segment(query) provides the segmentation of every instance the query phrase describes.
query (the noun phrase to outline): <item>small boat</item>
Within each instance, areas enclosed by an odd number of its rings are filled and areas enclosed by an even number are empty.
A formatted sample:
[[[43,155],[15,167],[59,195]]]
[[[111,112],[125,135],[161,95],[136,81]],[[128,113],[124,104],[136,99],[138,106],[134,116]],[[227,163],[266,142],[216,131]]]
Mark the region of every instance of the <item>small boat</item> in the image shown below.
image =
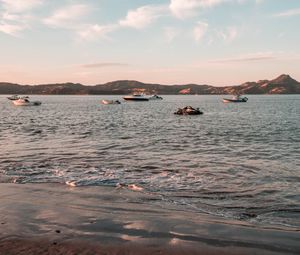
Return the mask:
[[[179,115],[200,115],[204,113],[200,111],[199,108],[196,108],[196,109],[190,106],[187,106],[183,108],[179,108],[175,113],[174,111],[174,114]]]
[[[134,95],[124,96],[123,98],[124,100],[137,101],[149,101],[149,97],[147,97],[143,94],[132,94]]]
[[[17,95],[13,95],[9,97],[6,98],[13,101],[16,100],[17,100],[21,98],[28,98],[30,97],[26,96],[21,97]]]
[[[149,100],[162,100],[163,98],[157,95],[153,95],[149,97]]]
[[[226,98],[223,98],[223,102],[226,103],[230,103],[230,102],[234,103],[247,102],[248,100],[248,98],[246,97],[241,97],[240,95],[236,95],[234,96],[230,99]]]
[[[101,103],[106,105],[111,104],[120,104],[122,103],[118,100],[102,100]]]
[[[18,100],[20,97],[17,95],[13,95],[9,97],[7,97],[7,99],[12,100]]]
[[[20,98],[16,100],[13,100],[14,105],[19,106],[36,106],[41,105],[41,102],[39,101],[29,101],[28,97],[23,97],[25,98]]]

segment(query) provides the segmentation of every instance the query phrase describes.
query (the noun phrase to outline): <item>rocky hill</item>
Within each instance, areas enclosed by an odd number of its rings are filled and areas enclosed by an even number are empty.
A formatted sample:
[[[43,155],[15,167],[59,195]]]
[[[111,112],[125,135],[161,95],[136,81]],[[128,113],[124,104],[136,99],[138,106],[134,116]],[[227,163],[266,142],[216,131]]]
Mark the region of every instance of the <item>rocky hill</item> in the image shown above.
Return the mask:
[[[137,93],[156,94],[217,94],[233,94],[237,93],[242,94],[300,94],[300,83],[292,78],[288,75],[283,74],[272,80],[261,80],[257,82],[247,82],[236,86],[216,87],[208,85],[199,85],[195,84],[177,85],[145,84],[141,82],[124,80],[111,82],[104,84],[92,86],[86,86],[76,83],[48,84],[31,86],[29,85],[23,85],[0,82],[0,94],[41,94],[82,95],[86,94],[95,95],[116,94],[116,95]]]
[[[270,80],[261,80],[257,82],[247,82],[242,84],[238,86],[226,87],[224,91],[226,95],[227,94],[231,94],[235,92],[237,92],[241,94],[300,94],[300,83],[292,78],[288,75],[284,74],[282,75],[281,75],[275,79],[268,81]]]

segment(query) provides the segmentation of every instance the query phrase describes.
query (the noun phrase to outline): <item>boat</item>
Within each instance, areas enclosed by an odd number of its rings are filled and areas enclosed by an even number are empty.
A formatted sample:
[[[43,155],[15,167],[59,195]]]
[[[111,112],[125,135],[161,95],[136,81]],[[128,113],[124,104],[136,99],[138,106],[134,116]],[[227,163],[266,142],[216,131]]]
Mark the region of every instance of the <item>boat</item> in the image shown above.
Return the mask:
[[[124,96],[123,98],[124,100],[135,101],[149,101],[149,97],[147,97],[143,94],[132,94],[134,95]]]
[[[101,103],[106,105],[111,104],[120,104],[122,103],[118,100],[102,100]]]
[[[29,97],[23,97],[25,98],[20,98],[16,100],[13,100],[13,104],[17,106],[36,106],[41,105],[41,102],[39,101],[31,101],[27,98]]]
[[[13,101],[14,100],[18,100],[20,97],[17,95],[13,95],[9,97],[6,98]]]
[[[232,103],[230,102],[234,103],[247,102],[248,100],[248,98],[246,97],[241,97],[241,95],[237,95],[233,96],[231,99],[225,98],[223,98],[223,102],[226,103]]]
[[[174,114],[179,115],[200,115],[204,113],[198,109],[200,108],[196,108],[196,109],[190,106],[187,106],[183,108],[177,108],[179,109],[175,112],[174,113]]]
[[[157,95],[153,95],[149,97],[149,100],[162,100],[163,98]]]
[[[13,95],[9,97],[6,98],[13,101],[16,100],[17,100],[21,98],[28,98],[30,97],[26,96],[21,97],[17,95]]]

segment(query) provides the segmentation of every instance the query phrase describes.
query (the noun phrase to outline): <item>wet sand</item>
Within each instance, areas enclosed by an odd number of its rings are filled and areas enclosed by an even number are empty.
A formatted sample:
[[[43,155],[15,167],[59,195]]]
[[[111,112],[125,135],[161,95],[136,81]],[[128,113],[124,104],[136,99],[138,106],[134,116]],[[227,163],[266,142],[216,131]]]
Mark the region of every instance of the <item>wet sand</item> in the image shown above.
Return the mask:
[[[137,192],[122,188],[100,187],[69,187],[65,185],[53,184],[0,184],[0,254],[6,255],[15,254],[125,254],[283,254],[299,254],[300,248],[300,232],[294,229],[271,229],[255,226],[250,223],[238,221],[232,221],[186,210],[182,207],[166,203],[153,195],[141,192]]]

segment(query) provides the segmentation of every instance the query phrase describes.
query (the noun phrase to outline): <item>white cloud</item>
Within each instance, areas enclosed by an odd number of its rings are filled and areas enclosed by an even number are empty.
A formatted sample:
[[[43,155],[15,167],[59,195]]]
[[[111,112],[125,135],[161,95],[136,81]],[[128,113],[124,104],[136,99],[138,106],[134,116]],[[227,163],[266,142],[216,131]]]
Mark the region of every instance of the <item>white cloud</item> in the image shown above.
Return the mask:
[[[27,11],[32,9],[42,4],[43,2],[43,0],[0,0],[1,3],[2,1],[5,10],[9,11],[10,12],[17,13]]]
[[[4,12],[2,15],[2,20],[11,21],[16,21],[21,19],[21,16],[18,14],[13,14],[8,12]]]
[[[0,23],[0,31],[9,35],[14,36],[19,36],[21,31],[24,30],[24,27],[20,25],[16,25],[5,23]]]
[[[276,17],[286,17],[300,15],[300,8],[296,9],[293,9],[283,12],[273,15]]]
[[[86,15],[87,15],[90,10],[89,6],[82,4],[73,4],[75,5],[66,6],[59,9],[54,12],[50,17],[46,18],[43,22],[47,25],[52,27],[67,28],[75,28],[78,24],[77,25],[77,20],[79,20]]]
[[[208,27],[208,24],[204,22],[198,22],[196,26],[195,26],[193,31],[194,37],[194,38],[197,42],[201,41],[203,37],[207,31]]]
[[[102,25],[94,24],[90,24],[82,27],[77,33],[81,40],[90,41],[95,40],[99,38],[106,39],[110,39],[108,35],[110,33],[114,31],[119,28],[119,25]]]
[[[197,13],[197,10],[203,8],[207,8],[215,6],[224,2],[226,2],[229,0],[171,0],[169,7],[172,13],[178,18],[182,19],[193,16]]]
[[[147,5],[149,6],[144,6],[140,7],[135,10],[132,10],[128,12],[126,18],[122,20],[121,19],[119,23],[121,26],[125,26],[132,27],[137,29],[141,29],[145,27],[150,25],[152,23],[158,18],[162,16],[165,12],[166,11],[166,7],[161,5],[153,6],[155,5]]]
[[[248,1],[249,0],[170,0],[169,8],[175,17],[180,18],[178,19],[183,19],[197,15],[198,11],[202,9],[210,8],[214,7],[223,3],[228,3],[230,2],[235,3],[242,4]],[[256,2],[256,4],[260,4],[265,0],[250,0]]]
[[[0,0],[0,4],[2,4],[2,12],[0,16],[0,31],[7,34],[14,36],[20,36],[22,31],[31,27],[31,25],[33,18],[29,11],[39,6],[43,3],[43,0]]]
[[[104,39],[108,40],[112,39],[107,35],[120,27],[120,24],[107,24],[109,25],[91,24],[85,21],[91,11],[90,5],[80,4],[72,4],[74,5],[65,6],[61,8],[56,10],[51,16],[43,20],[44,24],[54,28],[59,28],[68,29],[74,32],[78,37],[79,41],[91,41],[99,39]]]

